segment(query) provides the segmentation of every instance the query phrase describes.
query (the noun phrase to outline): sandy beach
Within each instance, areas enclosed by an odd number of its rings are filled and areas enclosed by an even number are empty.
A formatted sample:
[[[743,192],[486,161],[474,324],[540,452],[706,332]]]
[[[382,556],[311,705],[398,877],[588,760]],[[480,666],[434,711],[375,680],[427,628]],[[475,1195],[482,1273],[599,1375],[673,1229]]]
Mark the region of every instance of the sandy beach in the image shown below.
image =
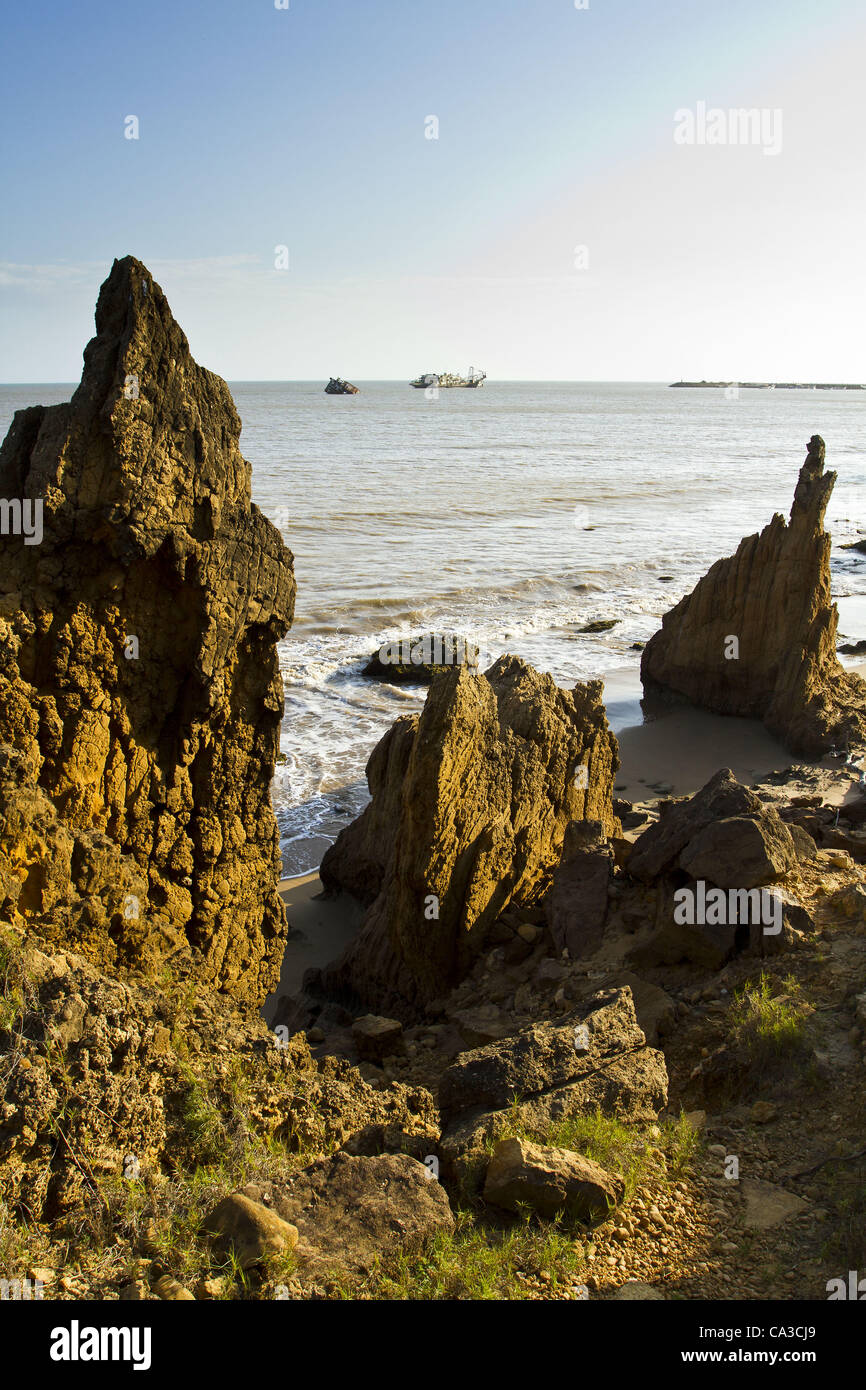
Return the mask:
[[[262,1010],[263,1016],[269,1021],[276,999],[282,994],[296,994],[301,988],[304,972],[311,967],[324,965],[336,958],[356,933],[364,913],[364,906],[345,893],[331,899],[321,898],[322,886],[318,873],[309,873],[298,877],[281,879],[279,890],[287,909],[289,931],[277,990],[268,997]]]
[[[633,671],[617,671],[604,676],[608,720],[619,741],[621,766],[614,786],[617,795],[636,802],[660,795],[692,795],[720,768],[729,767],[740,781],[749,785],[770,773],[804,761],[795,757],[757,721],[719,715],[684,704],[660,708],[657,716],[644,721],[641,705],[642,688],[637,666]],[[839,763],[827,758],[814,765],[836,769]],[[866,679],[866,662],[852,668]]]

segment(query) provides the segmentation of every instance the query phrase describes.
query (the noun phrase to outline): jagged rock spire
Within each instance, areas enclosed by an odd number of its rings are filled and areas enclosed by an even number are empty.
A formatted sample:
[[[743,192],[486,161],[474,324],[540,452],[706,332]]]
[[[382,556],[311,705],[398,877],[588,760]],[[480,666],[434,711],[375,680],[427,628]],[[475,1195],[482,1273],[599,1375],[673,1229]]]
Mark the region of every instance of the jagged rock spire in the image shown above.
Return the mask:
[[[744,538],[734,556],[715,563],[694,590],[663,618],[662,627],[645,646],[640,673],[647,696],[678,695],[715,712],[758,718],[797,755],[817,756],[834,744],[862,745],[866,740],[866,683],[843,669],[836,656],[837,609],[831,599],[830,572],[831,537],[822,526],[837,474],[824,472],[825,442],[816,434],[809,442],[807,456],[800,472],[788,524],[778,513],[761,533]]]
[[[94,958],[147,964],[184,959],[202,977],[247,999],[261,998],[276,982],[286,921],[278,893],[278,846],[269,796],[283,698],[276,646],[292,621],[295,588],[291,557],[277,531],[250,502],[250,469],[239,449],[240,421],[225,381],[198,366],[161,290],[141,261],[128,257],[115,262],[99,294],[95,336],[85,349],[82,381],[69,404],[18,411],[0,452],[0,496],[39,499],[44,523],[40,544],[9,534],[0,542],[0,738],[25,752],[41,788],[73,834],[106,834],[147,880],[146,898],[128,919],[109,910],[87,943]]]

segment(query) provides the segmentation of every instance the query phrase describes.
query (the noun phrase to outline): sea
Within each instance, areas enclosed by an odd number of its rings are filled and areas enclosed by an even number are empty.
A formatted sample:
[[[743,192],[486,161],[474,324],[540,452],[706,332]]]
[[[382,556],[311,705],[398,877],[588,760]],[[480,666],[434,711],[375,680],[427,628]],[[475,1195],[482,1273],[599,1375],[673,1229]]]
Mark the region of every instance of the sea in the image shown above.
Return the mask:
[[[716,559],[731,554],[743,536],[760,530],[777,511],[787,515],[809,437],[818,432],[827,442],[827,465],[839,474],[825,522],[833,534],[832,576],[842,639],[866,639],[866,554],[843,548],[866,532],[866,392],[672,388],[663,383],[486,382],[480,389],[415,390],[405,382],[362,382],[357,396],[327,396],[320,382],[230,383],[243,424],[241,446],[252,467],[253,500],[279,528],[294,554],[298,591],[294,626],[279,648],[286,704],[273,792],[286,877],[317,869],[324,849],[369,800],[363,770],[374,745],[398,715],[421,708],[425,688],[379,684],[361,673],[381,645],[427,631],[461,633],[492,659],[506,651],[519,655],[566,686],[599,676],[621,697],[608,706],[613,728],[640,717],[635,700],[621,700],[623,688],[638,690],[639,648],[659,626],[662,614],[688,592]],[[69,399],[74,386],[0,386],[0,428],[4,435],[16,407]],[[599,632],[582,631],[593,623],[615,624]]]

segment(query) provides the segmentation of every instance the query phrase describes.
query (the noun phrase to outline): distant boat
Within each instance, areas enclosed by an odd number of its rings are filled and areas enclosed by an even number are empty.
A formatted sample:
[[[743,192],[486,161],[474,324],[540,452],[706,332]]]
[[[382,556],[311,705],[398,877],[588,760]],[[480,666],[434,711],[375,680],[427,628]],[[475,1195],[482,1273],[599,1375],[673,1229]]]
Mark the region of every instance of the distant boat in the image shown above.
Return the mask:
[[[470,367],[467,377],[449,373],[438,374],[434,373],[423,374],[409,384],[417,389],[425,389],[430,387],[451,388],[457,387],[468,388],[478,388],[486,378],[486,372],[476,372],[474,368]]]
[[[326,394],[358,394],[360,389],[356,386],[340,378],[331,377],[328,383],[324,389]]]

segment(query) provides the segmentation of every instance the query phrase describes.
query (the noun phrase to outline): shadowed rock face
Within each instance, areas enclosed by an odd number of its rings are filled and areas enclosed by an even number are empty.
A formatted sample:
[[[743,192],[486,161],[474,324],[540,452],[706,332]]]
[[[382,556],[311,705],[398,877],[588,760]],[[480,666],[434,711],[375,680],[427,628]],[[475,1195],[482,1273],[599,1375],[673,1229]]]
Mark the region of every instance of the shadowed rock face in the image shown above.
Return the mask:
[[[760,534],[744,538],[734,556],[717,562],[689,595],[670,611],[642,654],[641,674],[646,693],[675,693],[716,712],[759,719],[797,755],[817,756],[835,743],[857,747],[866,743],[866,682],[843,669],[836,657],[837,610],[831,599],[830,576],[831,538],[822,525],[837,474],[824,472],[825,443],[817,434],[809,441],[807,457],[801,470],[788,523],[778,513]],[[730,636],[738,639],[739,658],[726,657]]]
[[[104,834],[128,858],[147,886],[136,915],[108,914],[82,946],[100,963],[192,962],[199,977],[244,999],[259,999],[276,983],[286,919],[278,894],[278,841],[269,795],[283,701],[276,646],[292,621],[295,589],[291,557],[275,528],[250,503],[250,469],[239,450],[240,421],[225,382],[197,365],[159,287],[141,263],[129,257],[115,263],[99,295],[95,336],[85,349],[82,381],[69,404],[18,411],[0,453],[0,497],[42,499],[44,535],[39,545],[5,535],[0,552],[0,739],[19,749],[70,835]]]
[[[503,656],[482,676],[463,667],[435,678],[421,715],[400,718],[375,749],[367,766],[372,803],[340,836],[323,861],[321,875],[327,889],[349,888],[370,905],[360,933],[339,962],[323,973],[327,990],[354,995],[376,1009],[404,1016],[449,988],[468,970],[484,942],[487,931],[509,904],[519,907],[537,904],[549,886],[569,821],[593,819],[607,835],[619,830],[612,809],[612,782],[619,764],[616,740],[607,725],[600,682],[591,682],[567,692],[514,656]]]

